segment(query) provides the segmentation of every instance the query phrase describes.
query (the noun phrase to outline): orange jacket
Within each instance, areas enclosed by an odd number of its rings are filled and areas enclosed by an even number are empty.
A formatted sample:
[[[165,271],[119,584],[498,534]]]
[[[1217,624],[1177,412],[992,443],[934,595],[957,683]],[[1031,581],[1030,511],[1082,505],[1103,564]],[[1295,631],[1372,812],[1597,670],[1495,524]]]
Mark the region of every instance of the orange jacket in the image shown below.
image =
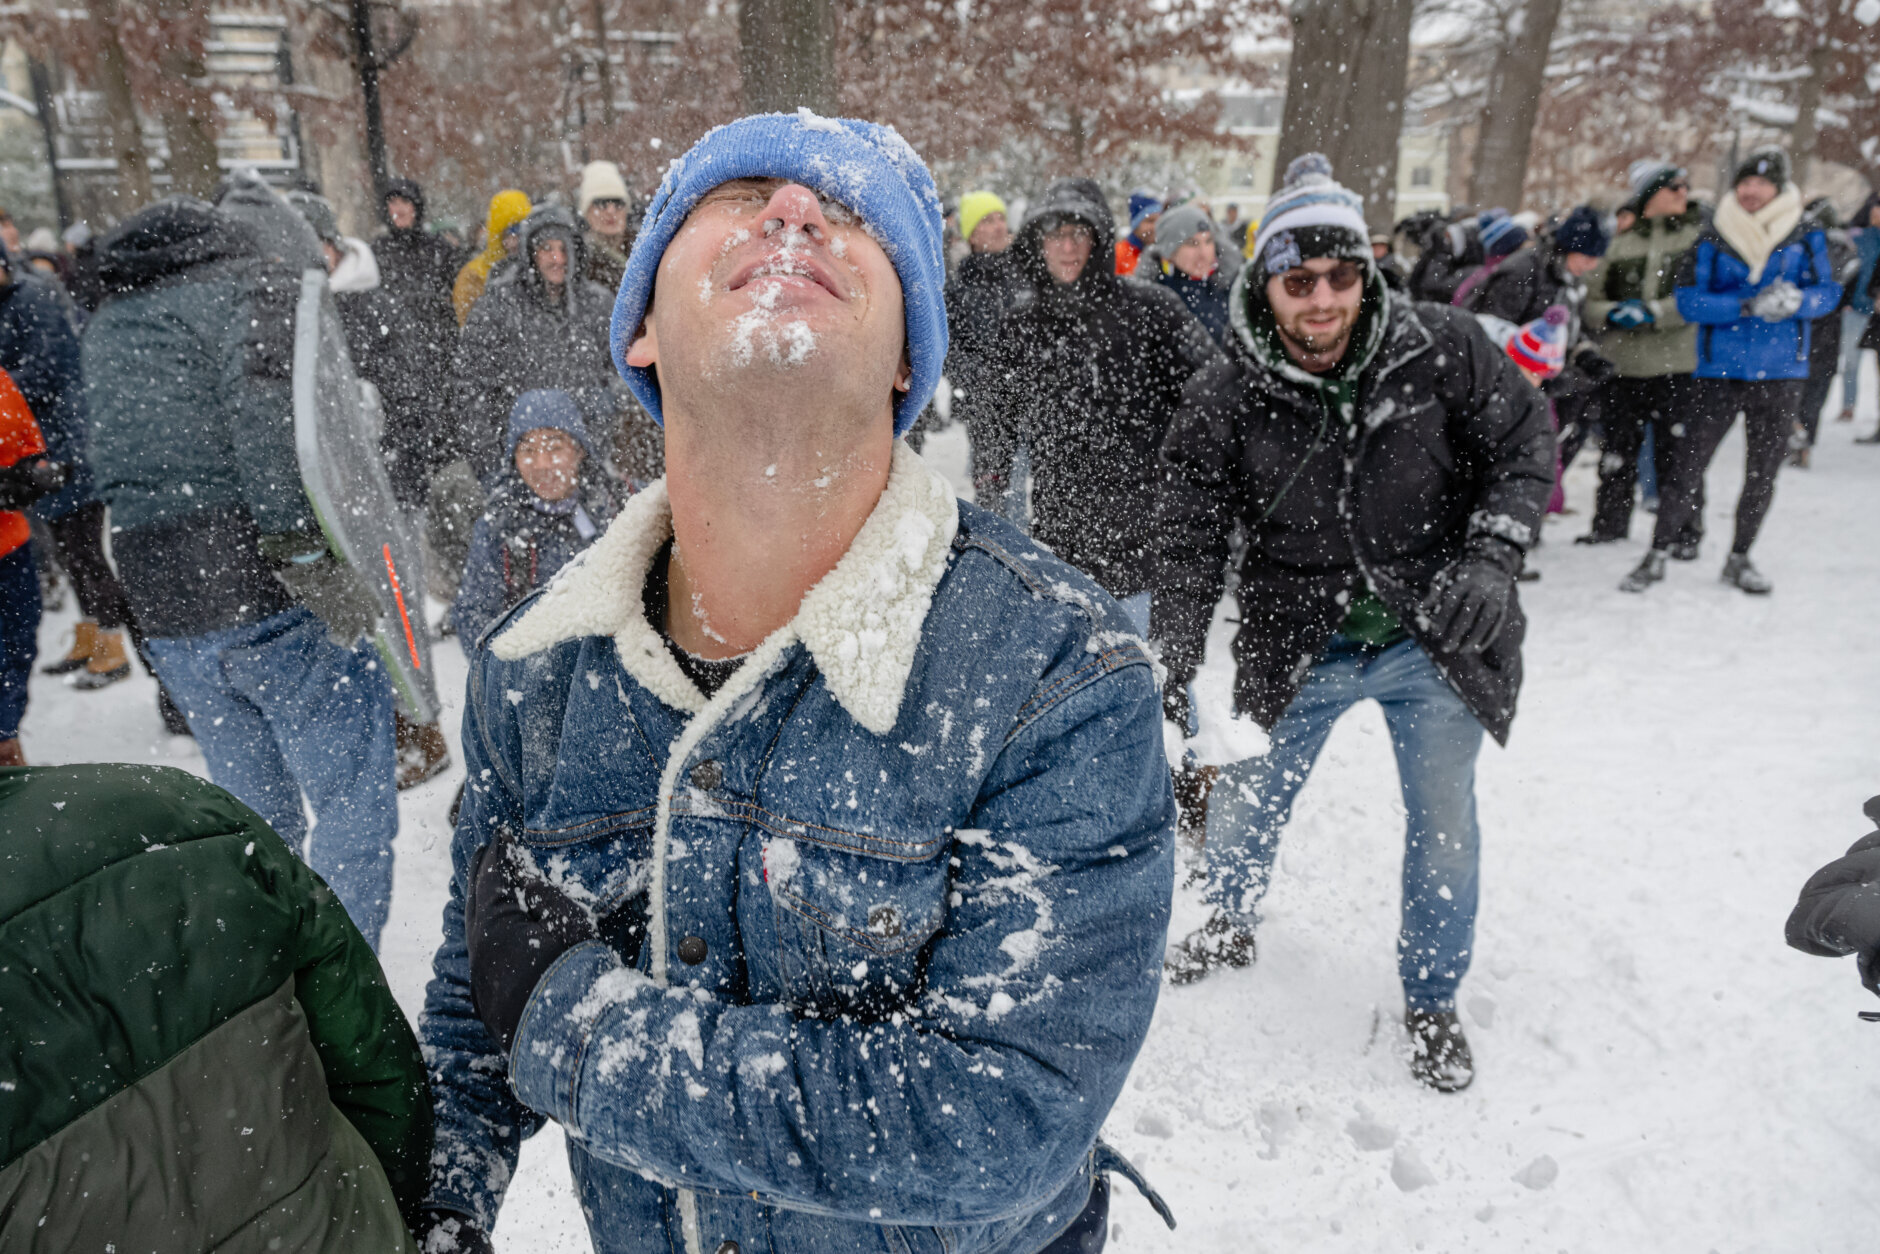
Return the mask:
[[[40,429],[25,399],[9,374],[0,369],[0,467],[9,467],[24,459],[44,454],[47,447]],[[24,546],[30,538],[30,527],[26,516],[18,511],[0,511],[0,558],[9,555]]]
[[[1119,275],[1129,275],[1135,273],[1143,249],[1131,242],[1125,234],[1115,244],[1115,272]]]

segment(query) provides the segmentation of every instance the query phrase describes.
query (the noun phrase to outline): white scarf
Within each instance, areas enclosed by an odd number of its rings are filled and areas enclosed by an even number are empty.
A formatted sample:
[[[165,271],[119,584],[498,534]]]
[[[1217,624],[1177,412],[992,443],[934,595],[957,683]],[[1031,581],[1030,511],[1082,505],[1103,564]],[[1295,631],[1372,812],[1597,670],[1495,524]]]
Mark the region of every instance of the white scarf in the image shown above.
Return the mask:
[[[1723,198],[1715,213],[1714,224],[1719,233],[1750,267],[1749,282],[1758,283],[1769,258],[1777,246],[1794,230],[1802,215],[1803,205],[1798,187],[1791,182],[1770,202],[1753,214],[1744,210],[1733,192]]]

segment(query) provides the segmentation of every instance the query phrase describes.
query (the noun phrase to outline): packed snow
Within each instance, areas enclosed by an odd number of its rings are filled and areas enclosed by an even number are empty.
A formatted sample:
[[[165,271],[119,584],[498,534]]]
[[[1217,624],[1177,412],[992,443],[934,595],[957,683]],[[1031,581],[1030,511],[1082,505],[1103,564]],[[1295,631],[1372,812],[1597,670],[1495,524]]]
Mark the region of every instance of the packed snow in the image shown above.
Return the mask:
[[[1476,960],[1460,999],[1480,1073],[1467,1093],[1440,1096],[1412,1081],[1402,1060],[1394,957],[1403,817],[1388,738],[1374,706],[1353,711],[1336,730],[1287,830],[1253,968],[1164,993],[1149,1040],[1105,1132],[1166,1196],[1182,1225],[1171,1234],[1125,1183],[1112,1196],[1113,1251],[1836,1251],[1873,1248],[1880,1220],[1880,1027],[1855,1017],[1874,1005],[1849,964],[1804,957],[1783,946],[1781,924],[1805,876],[1861,834],[1860,802],[1880,789],[1880,454],[1829,418],[1810,471],[1785,470],[1756,559],[1777,584],[1773,597],[1754,600],[1716,582],[1744,459],[1734,434],[1710,471],[1706,554],[1642,598],[1613,590],[1643,551],[1649,516],[1636,517],[1628,545],[1573,547],[1591,509],[1593,456],[1584,455],[1567,480],[1576,516],[1551,519],[1535,563],[1544,579],[1521,587],[1531,621],[1520,715],[1508,750],[1485,747],[1479,770],[1484,862]],[[192,742],[163,736],[149,679],[83,695],[36,675],[24,741],[34,761],[146,760],[205,770]],[[415,1020],[438,933],[448,874],[450,775],[402,795],[396,886],[381,956],[400,1002]],[[495,1233],[497,1248],[570,1254],[590,1249],[554,1126],[528,1144]],[[1264,738],[1227,717],[1226,623],[1217,622],[1200,688],[1203,756],[1252,752]],[[435,655],[454,754],[465,664],[449,642]],[[956,428],[931,438],[928,456],[964,485],[964,436]],[[74,615],[70,604],[42,625],[42,660],[63,651]],[[1175,926],[1193,926],[1199,905],[1184,891]],[[1022,965],[1035,939],[1009,938],[1008,955]],[[1870,374],[1862,414],[1877,408]]]

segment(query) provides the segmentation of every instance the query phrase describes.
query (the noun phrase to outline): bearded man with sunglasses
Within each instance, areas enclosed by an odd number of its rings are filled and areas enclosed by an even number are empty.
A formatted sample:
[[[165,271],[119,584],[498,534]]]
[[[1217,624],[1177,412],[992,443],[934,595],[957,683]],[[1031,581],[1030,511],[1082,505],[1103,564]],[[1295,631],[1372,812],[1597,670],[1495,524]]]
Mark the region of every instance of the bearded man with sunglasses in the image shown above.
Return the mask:
[[[1408,817],[1399,956],[1414,1075],[1433,1088],[1454,1092],[1471,1082],[1474,1064],[1453,1007],[1472,952],[1478,843],[1473,772],[1484,729],[1505,743],[1515,710],[1525,624],[1514,586],[1525,553],[1536,540],[1552,477],[1552,437],[1543,400],[1466,312],[1393,296],[1375,268],[1360,199],[1336,183],[1322,155],[1299,158],[1271,203],[1230,303],[1236,352],[1191,381],[1161,452],[1166,475],[1155,518],[1162,562],[1151,627],[1168,669],[1164,711],[1179,729],[1189,725],[1185,688],[1199,666],[1237,523],[1248,538],[1239,568],[1235,706],[1272,733],[1268,754],[1224,766],[1206,807],[1210,918],[1170,952],[1168,977],[1179,984],[1253,961],[1256,917],[1292,803],[1340,713],[1366,698],[1381,704],[1395,747]]]

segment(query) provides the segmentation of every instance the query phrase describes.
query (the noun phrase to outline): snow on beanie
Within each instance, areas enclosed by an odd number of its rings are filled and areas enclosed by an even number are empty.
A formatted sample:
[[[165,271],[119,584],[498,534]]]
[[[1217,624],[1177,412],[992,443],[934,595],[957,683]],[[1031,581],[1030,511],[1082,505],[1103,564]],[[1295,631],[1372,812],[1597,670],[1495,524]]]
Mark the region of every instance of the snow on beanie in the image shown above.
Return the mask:
[[[894,129],[857,119],[823,117],[803,108],[793,113],[751,115],[713,129],[671,165],[649,204],[622,279],[612,315],[611,350],[617,370],[648,413],[663,426],[659,386],[653,369],[628,366],[625,356],[652,299],[656,273],[664,251],[696,204],[713,188],[738,178],[782,178],[797,182],[852,209],[883,248],[901,281],[912,386],[894,405],[895,436],[909,430],[935,391],[948,346],[941,200],[926,164]]]
[[[1324,257],[1354,260],[1370,265],[1373,258],[1361,197],[1334,181],[1328,158],[1316,152],[1297,157],[1287,168],[1283,186],[1269,198],[1251,251],[1260,277],[1282,273],[1310,259]]]
[[[627,185],[617,165],[613,162],[597,160],[590,162],[583,168],[577,194],[577,213],[584,216],[596,200],[616,200],[626,203],[630,199]]]
[[[1564,368],[1565,350],[1565,329],[1570,312],[1562,305],[1550,305],[1542,316],[1523,325],[1504,345],[1505,351],[1521,367],[1544,379],[1554,377]]]
[[[980,190],[967,193],[961,197],[958,209],[960,236],[968,240],[979,223],[991,213],[1008,214],[1007,206],[999,196],[989,191]]]

